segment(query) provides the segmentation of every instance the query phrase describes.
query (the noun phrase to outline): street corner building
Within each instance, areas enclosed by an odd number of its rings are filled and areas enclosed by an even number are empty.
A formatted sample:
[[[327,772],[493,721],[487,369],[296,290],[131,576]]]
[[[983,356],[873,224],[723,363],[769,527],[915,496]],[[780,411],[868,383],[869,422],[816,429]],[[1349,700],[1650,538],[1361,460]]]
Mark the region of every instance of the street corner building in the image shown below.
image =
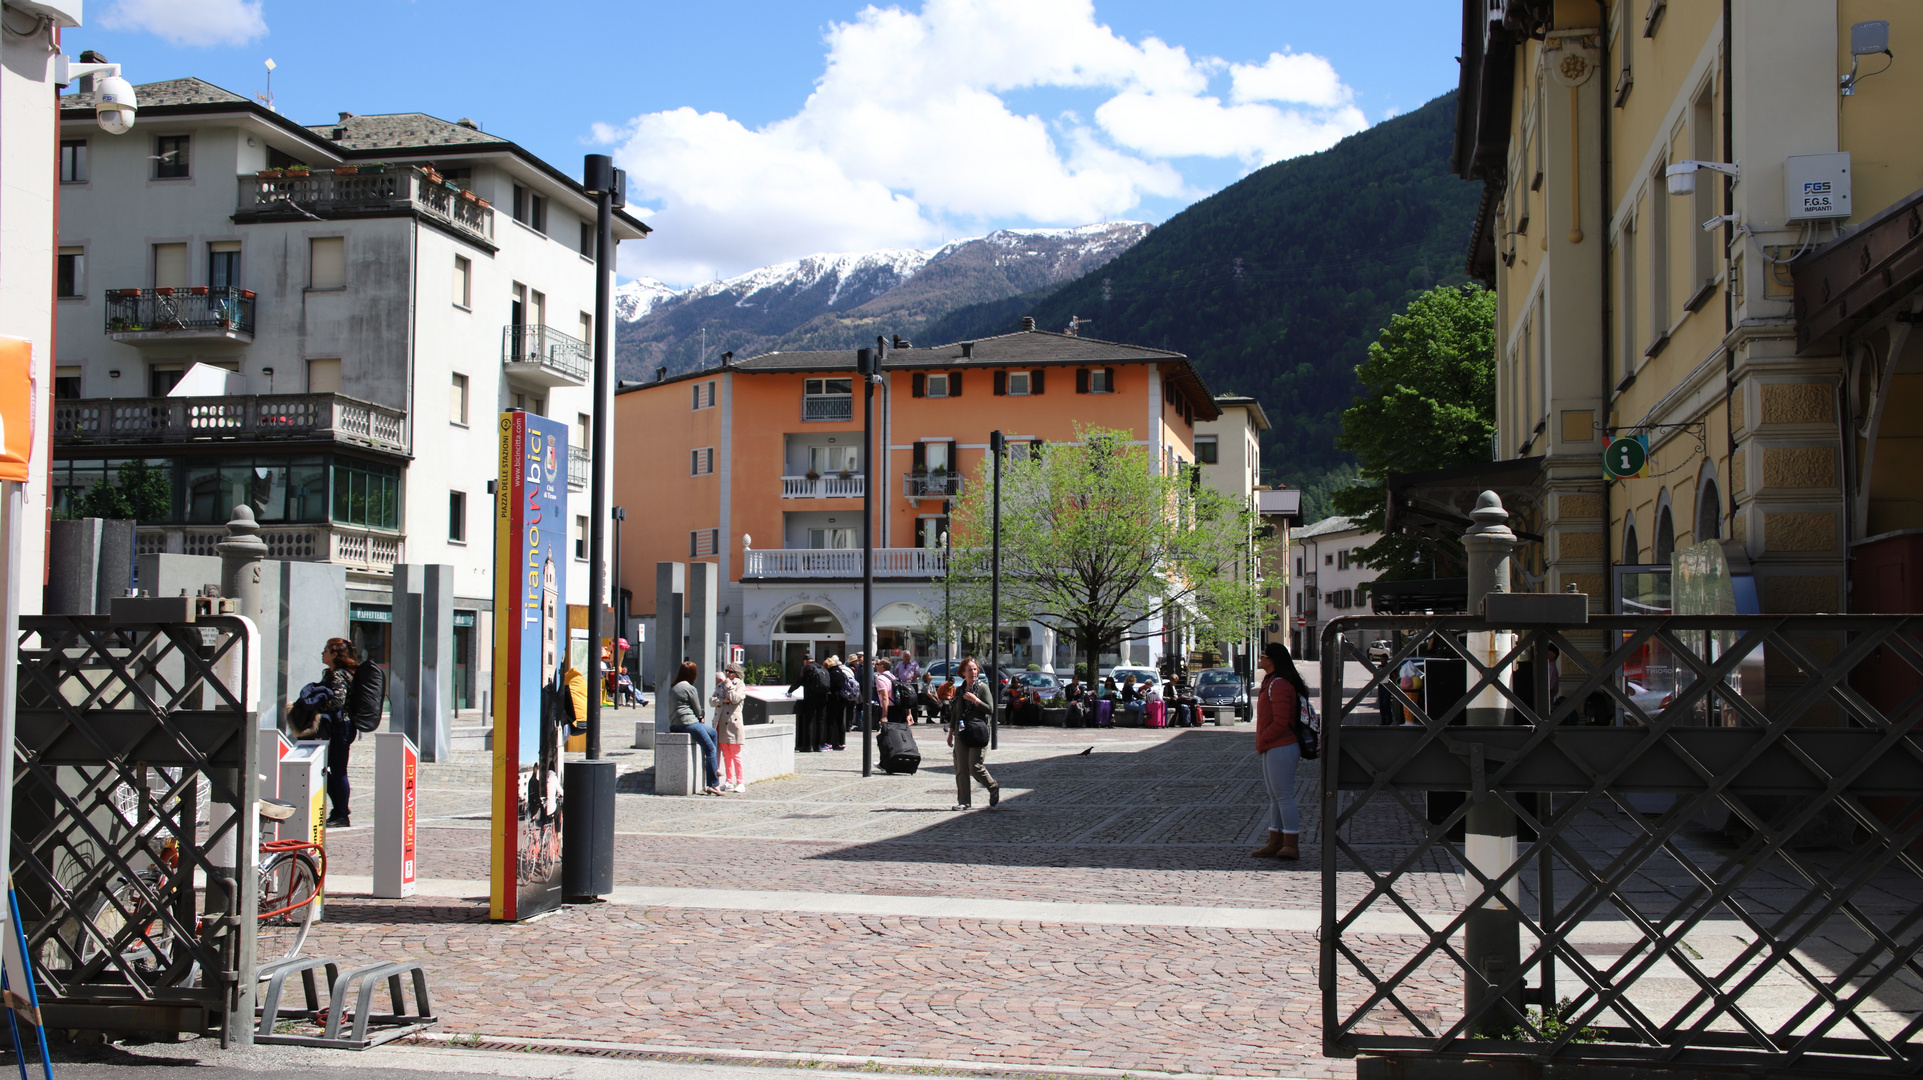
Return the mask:
[[[373,661],[410,667],[394,650],[438,652],[437,724],[470,711],[474,750],[482,746],[494,593],[490,542],[497,414],[518,408],[568,426],[567,487],[575,494],[570,536],[585,533],[595,278],[594,201],[566,172],[472,122],[408,113],[338,117],[307,126],[197,78],[141,84],[139,127],[117,138],[97,130],[87,79],[59,100],[58,353],[54,369],[52,507],[61,516],[136,459],[158,474],[161,491],[140,510],[136,542],[144,574],[148,557],[210,555],[236,505],[251,507],[272,560],[322,564],[334,582],[327,610],[303,609],[302,622],[333,623],[322,636],[349,636]],[[419,632],[403,641],[394,592],[423,592],[429,593]],[[645,237],[646,225],[617,212],[616,240]],[[567,603],[585,612],[587,573],[570,576]],[[312,676],[300,651],[286,676],[295,688]],[[586,559],[585,544],[570,543],[570,558]]]
[[[1741,608],[1768,613],[1923,611],[1923,480],[1915,428],[1923,411],[1923,345],[1909,334],[1923,300],[1923,144],[1905,137],[1923,100],[1923,64],[1887,43],[1923,36],[1923,12],[1910,5],[1848,0],[1746,0],[1740,3],[1465,1],[1455,171],[1485,186],[1468,260],[1469,273],[1497,290],[1498,432],[1493,455],[1505,502],[1538,543],[1525,548],[1530,588],[1587,592],[1596,610],[1668,611],[1671,561],[1691,547],[1728,560]],[[1604,449],[1632,444],[1604,470]]]
[[[644,623],[678,603],[656,596],[660,564],[712,564],[720,629],[757,661],[774,662],[794,680],[808,650],[817,658],[862,650],[863,405],[853,349],[764,354],[619,388],[615,402],[615,503],[646,508],[648,526],[628,530],[623,543],[628,608]],[[1251,486],[1260,467],[1246,449],[1254,436],[1233,427],[1197,434],[1226,415],[1185,355],[1038,329],[1026,319],[1023,330],[969,342],[888,350],[875,393],[875,649],[908,649],[925,660],[950,644],[933,641],[950,510],[980,474],[992,431],[1003,431],[1013,454],[1075,438],[1078,426],[1122,429],[1166,471],[1198,462],[1198,441],[1219,458],[1224,440],[1235,483]],[[1013,662],[1069,669],[1074,645],[1037,626],[1009,627]],[[1131,644],[1122,662],[1154,663],[1169,646],[1159,637]]]

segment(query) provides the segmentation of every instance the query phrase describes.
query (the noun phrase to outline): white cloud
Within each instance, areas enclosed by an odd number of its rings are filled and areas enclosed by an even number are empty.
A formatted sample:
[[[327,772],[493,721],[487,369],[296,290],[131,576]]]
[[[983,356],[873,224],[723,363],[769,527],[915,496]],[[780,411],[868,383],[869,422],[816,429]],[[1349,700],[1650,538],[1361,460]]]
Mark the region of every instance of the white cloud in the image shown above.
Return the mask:
[[[268,30],[262,14],[262,0],[117,0],[100,21],[108,29],[150,32],[175,45],[209,46],[245,44],[267,34]]]
[[[825,69],[799,112],[755,130],[724,116],[685,108],[639,116],[620,128],[597,128],[597,138],[614,143],[636,199],[653,203],[655,235],[631,252],[628,271],[685,283],[820,252],[926,245],[943,233],[996,224],[1074,225],[1125,214],[1147,198],[1199,196],[1169,159],[1195,156],[1234,159],[1249,167],[1324,148],[1367,124],[1328,61],[1308,54],[1273,54],[1260,64],[1233,64],[1152,38],[1131,43],[1098,21],[1091,0],[925,0],[919,11],[871,6],[827,31]],[[1064,89],[1095,92],[1105,98],[1088,119],[1067,111],[1051,118],[1018,112],[1007,101],[1013,93]],[[1209,91],[1227,73],[1231,103]]]

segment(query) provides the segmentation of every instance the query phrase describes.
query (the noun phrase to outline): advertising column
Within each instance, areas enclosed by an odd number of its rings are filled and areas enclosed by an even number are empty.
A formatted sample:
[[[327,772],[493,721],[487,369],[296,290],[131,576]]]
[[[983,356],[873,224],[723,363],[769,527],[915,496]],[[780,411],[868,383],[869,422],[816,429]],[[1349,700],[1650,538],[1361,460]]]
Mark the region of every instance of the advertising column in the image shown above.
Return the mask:
[[[569,713],[560,676],[564,659],[566,569],[569,561],[566,468],[569,429],[562,423],[518,410],[501,414],[496,516],[493,821],[490,914],[494,920],[517,921],[551,910],[561,903],[562,784],[561,745]]]

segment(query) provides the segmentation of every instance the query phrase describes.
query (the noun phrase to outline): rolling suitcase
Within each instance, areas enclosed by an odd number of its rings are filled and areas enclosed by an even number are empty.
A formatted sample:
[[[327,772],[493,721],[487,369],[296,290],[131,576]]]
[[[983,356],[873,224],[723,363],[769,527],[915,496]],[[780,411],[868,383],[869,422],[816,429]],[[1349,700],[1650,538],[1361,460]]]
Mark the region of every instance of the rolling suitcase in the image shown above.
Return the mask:
[[[1165,703],[1161,701],[1150,701],[1145,704],[1143,725],[1148,728],[1164,728],[1168,726]]]
[[[1100,728],[1108,728],[1113,726],[1113,700],[1104,698],[1097,702],[1095,712],[1096,726]]]
[[[877,742],[880,765],[884,772],[891,774],[913,774],[917,772],[921,759],[912,730],[908,724],[896,722],[885,722],[878,727]]]

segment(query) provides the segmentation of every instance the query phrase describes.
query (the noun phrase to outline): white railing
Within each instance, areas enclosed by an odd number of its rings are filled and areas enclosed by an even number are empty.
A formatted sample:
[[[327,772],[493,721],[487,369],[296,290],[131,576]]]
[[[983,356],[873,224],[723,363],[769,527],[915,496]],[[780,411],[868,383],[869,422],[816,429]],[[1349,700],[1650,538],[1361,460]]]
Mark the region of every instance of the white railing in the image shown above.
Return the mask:
[[[369,572],[388,574],[404,557],[404,537],[338,524],[304,524],[283,526],[263,525],[258,536],[267,545],[267,559],[330,562]],[[229,536],[224,525],[191,525],[183,526],[138,526],[135,545],[137,554],[178,553],[192,555],[217,556],[216,545]]]
[[[859,578],[863,575],[862,551],[858,549],[750,549],[744,552],[744,578]],[[877,577],[938,577],[945,573],[944,553],[939,549],[915,548],[885,548],[875,550],[875,573]]]
[[[782,498],[825,498],[862,497],[865,492],[865,479],[862,475],[852,474],[846,478],[836,475],[811,478],[807,476],[782,476]]]

